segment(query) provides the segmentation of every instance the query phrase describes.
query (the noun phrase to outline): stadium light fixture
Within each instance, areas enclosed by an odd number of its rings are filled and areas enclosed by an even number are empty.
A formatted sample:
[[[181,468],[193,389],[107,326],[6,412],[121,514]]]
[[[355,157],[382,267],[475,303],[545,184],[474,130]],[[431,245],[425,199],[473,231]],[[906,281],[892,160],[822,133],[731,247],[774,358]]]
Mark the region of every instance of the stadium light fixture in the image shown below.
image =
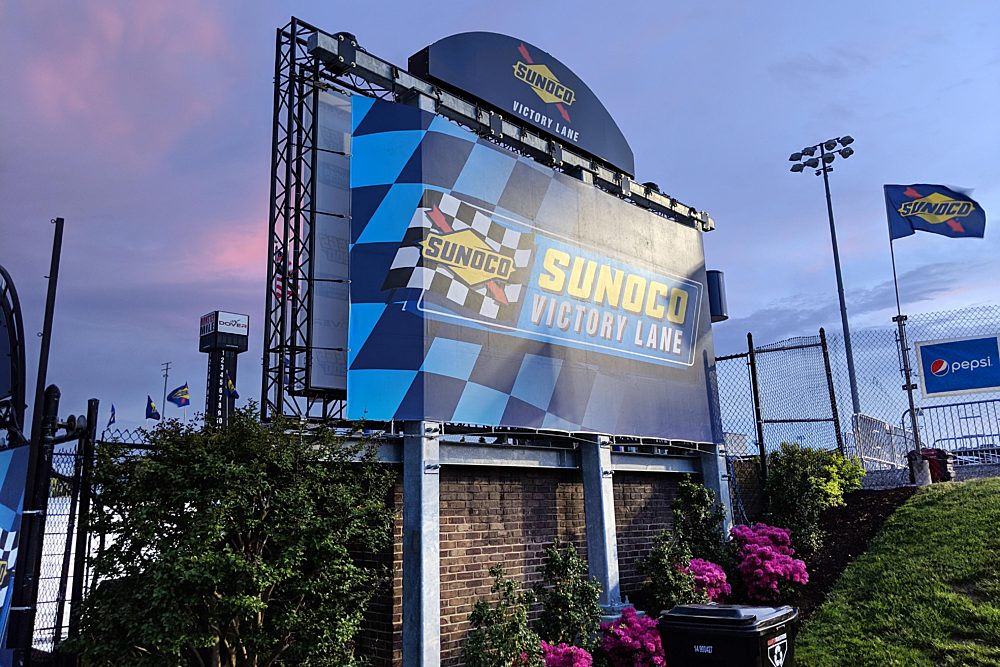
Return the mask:
[[[853,411],[856,415],[861,412],[846,304],[829,183],[829,174],[833,169],[832,164],[838,156],[845,159],[853,155],[855,151],[848,146],[855,141],[850,135],[827,140],[805,148],[790,155],[789,160],[795,162],[789,170],[794,173],[804,173],[805,169],[815,170],[815,174],[823,176],[835,269],[836,273],[840,309],[845,345]],[[818,149],[820,155],[814,158]],[[843,147],[836,151],[838,145]]]

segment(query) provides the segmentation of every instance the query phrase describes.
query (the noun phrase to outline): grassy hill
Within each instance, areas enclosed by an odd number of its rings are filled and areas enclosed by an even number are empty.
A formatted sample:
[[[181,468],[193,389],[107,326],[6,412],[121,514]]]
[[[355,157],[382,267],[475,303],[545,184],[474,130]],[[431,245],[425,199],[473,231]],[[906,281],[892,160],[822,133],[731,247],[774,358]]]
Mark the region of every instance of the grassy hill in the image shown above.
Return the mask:
[[[941,484],[923,489],[892,515],[866,552],[847,568],[824,603],[806,623],[796,643],[796,662],[803,667],[863,666],[973,666],[1000,665],[1000,478]]]

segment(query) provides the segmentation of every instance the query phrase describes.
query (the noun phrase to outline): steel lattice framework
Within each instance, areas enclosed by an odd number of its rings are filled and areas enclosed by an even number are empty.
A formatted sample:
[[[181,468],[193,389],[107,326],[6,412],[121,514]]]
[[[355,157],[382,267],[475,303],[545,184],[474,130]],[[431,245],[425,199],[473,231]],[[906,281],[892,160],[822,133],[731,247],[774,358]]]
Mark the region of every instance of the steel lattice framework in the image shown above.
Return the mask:
[[[406,103],[446,117],[508,149],[591,184],[672,221],[706,231],[714,229],[712,217],[661,193],[656,183],[639,184],[598,157],[575,151],[479,103],[461,98],[364,51],[350,33],[329,34],[293,17],[287,25],[277,30],[275,65],[268,262],[261,407],[265,421],[281,415],[313,421],[342,421],[345,406],[343,393],[309,389],[312,342],[309,321],[314,281],[310,240],[317,213],[314,196],[317,159],[316,136],[320,92],[336,90]]]

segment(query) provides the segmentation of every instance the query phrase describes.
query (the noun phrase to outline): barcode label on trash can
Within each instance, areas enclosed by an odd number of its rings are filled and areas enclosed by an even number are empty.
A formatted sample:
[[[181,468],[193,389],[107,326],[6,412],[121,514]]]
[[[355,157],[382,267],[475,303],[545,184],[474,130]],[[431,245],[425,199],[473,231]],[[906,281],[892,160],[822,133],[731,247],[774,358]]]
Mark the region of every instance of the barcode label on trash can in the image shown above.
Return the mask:
[[[695,653],[708,654],[713,653],[713,646],[709,645],[694,645],[693,649]]]
[[[767,652],[770,663],[774,667],[782,667],[785,661],[787,650],[787,634],[782,634],[769,639]]]

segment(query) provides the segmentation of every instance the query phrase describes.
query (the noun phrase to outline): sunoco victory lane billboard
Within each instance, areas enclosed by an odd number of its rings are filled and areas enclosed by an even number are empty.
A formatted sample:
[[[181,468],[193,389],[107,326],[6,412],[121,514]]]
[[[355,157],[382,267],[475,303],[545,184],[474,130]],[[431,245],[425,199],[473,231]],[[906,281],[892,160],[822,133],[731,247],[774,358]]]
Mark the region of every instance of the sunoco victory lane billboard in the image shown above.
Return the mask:
[[[406,106],[355,95],[352,99],[350,298],[347,410],[349,419],[397,420],[408,419],[642,435],[702,441],[713,441],[706,383],[707,359],[712,359],[702,243],[699,231],[661,218],[577,180],[510,153],[440,117]]]

